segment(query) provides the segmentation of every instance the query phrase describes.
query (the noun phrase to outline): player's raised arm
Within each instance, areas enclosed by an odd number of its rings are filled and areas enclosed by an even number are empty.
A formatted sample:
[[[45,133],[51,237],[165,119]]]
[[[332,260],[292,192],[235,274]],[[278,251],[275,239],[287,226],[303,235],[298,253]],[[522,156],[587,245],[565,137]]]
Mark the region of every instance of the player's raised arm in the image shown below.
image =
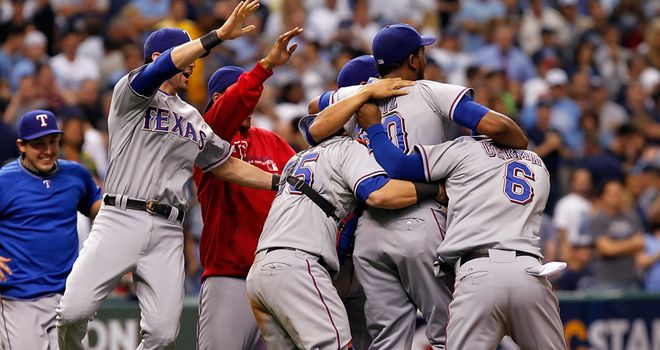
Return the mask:
[[[251,25],[246,27],[242,26],[243,21],[259,7],[259,0],[255,0],[248,2],[242,1],[236,7],[229,18],[221,28],[212,31],[200,38],[191,41],[188,32],[179,29],[171,28],[166,28],[153,32],[147,39],[145,43],[145,67],[141,69],[131,81],[130,85],[133,91],[139,95],[145,97],[152,95],[165,81],[184,71],[186,78],[191,74],[194,61],[206,54],[213,48],[225,40],[230,40],[252,31],[255,27]]]
[[[223,41],[233,39],[248,33],[255,29],[254,24],[243,28],[243,23],[247,17],[258,9],[259,5],[259,0],[254,0],[250,1],[242,1],[237,5],[228,19],[219,29],[213,30],[200,38],[174,48],[171,54],[172,62],[178,69],[182,70],[194,62],[198,58],[219,44]]]
[[[225,181],[244,186],[258,189],[271,190],[276,190],[279,180],[279,176],[264,171],[248,163],[233,157],[229,157],[225,162],[211,170],[215,176]]]
[[[316,142],[320,142],[335,134],[344,126],[361,105],[372,99],[382,99],[397,96],[405,95],[409,92],[401,89],[410,86],[414,84],[414,82],[397,78],[382,79],[370,84],[364,86],[354,94],[336,103],[331,104],[320,112],[308,128],[309,136]]]

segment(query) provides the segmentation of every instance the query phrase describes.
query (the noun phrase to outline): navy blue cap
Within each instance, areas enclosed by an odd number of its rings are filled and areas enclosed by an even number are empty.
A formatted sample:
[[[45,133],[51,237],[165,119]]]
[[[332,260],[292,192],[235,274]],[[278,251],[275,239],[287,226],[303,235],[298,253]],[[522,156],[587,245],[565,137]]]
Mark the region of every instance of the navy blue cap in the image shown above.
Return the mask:
[[[144,44],[144,57],[149,58],[155,52],[164,52],[169,49],[191,41],[191,38],[187,31],[177,28],[162,28],[151,33],[146,40]],[[209,54],[208,52],[201,56],[203,57]]]
[[[377,33],[372,43],[373,54],[378,65],[389,65],[400,62],[407,58],[410,54],[414,53],[419,47],[433,44],[437,39],[433,36],[421,35],[412,26],[402,23],[385,26]]]
[[[58,133],[63,133],[58,127],[56,117],[52,112],[45,110],[34,110],[24,114],[21,119],[19,127],[19,139],[26,140],[32,140],[46,135]]]
[[[351,60],[344,65],[340,71],[336,82],[338,87],[340,88],[348,86],[359,85],[368,81],[372,77],[379,77],[378,70],[377,72],[375,58],[371,55],[362,55]]]
[[[206,112],[210,108],[213,102],[212,96],[216,92],[224,92],[228,87],[237,82],[241,74],[245,73],[247,71],[241,67],[235,66],[228,66],[217,69],[214,73],[210,78],[208,84],[208,90],[209,102],[206,108]]]

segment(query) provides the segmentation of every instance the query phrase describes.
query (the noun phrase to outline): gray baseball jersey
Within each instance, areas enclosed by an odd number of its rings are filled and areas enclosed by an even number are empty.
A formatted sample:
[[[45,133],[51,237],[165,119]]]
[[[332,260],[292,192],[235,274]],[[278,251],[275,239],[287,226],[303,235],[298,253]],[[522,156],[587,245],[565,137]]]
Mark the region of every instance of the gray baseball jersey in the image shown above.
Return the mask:
[[[170,348],[178,333],[184,293],[183,233],[181,224],[172,213],[168,219],[142,211],[127,208],[127,199],[154,200],[183,209],[187,204],[184,193],[185,183],[191,178],[194,162],[205,171],[223,163],[232,154],[230,145],[216,136],[205,122],[199,112],[175,95],[169,95],[159,90],[148,96],[141,96],[131,88],[130,83],[144,66],[125,75],[114,88],[108,121],[110,138],[108,173],[106,179],[106,191],[116,196],[116,206],[103,205],[96,218],[89,237],[79,255],[68,278],[65,292],[56,311],[59,343],[62,349],[83,349],[82,341],[87,329],[87,322],[95,313],[101,302],[115,287],[121,276],[130,271],[134,273],[137,297],[140,303],[142,340],[138,350]]]
[[[435,257],[435,251],[442,240],[444,232],[444,216],[438,203],[432,199],[411,207],[392,211],[373,208],[368,208],[360,219],[356,233],[355,251],[353,257],[356,272],[366,294],[365,312],[370,332],[374,340],[370,348],[406,349],[411,347],[417,308],[421,311],[428,325],[426,335],[434,349],[443,349],[445,340],[446,307],[451,299],[451,292],[444,282],[436,278],[432,267]],[[414,144],[438,144],[449,140],[451,127],[455,117],[455,108],[463,96],[473,96],[471,88],[419,79],[413,86],[405,88],[409,94],[379,101],[383,124],[392,142],[406,153],[412,152]],[[344,127],[349,135],[368,141],[366,133],[357,124],[354,117]],[[330,96],[330,103],[346,98],[362,87],[352,86],[337,90]]]
[[[542,217],[549,190],[549,175],[541,158],[532,151],[503,148],[496,146],[490,139],[467,137],[462,137],[453,141],[433,146],[414,146],[422,155],[427,180],[432,181],[446,178],[445,187],[450,199],[447,218],[447,232],[444,240],[438,250],[439,257],[446,262],[453,262],[466,252],[479,248],[489,248],[524,251],[541,257],[538,234]]]
[[[216,136],[196,109],[182,100],[178,95],[169,95],[159,90],[149,97],[141,96],[132,90],[129,84],[142,68],[138,68],[122,78],[115,87],[108,119],[109,135],[109,166],[105,184],[106,192],[114,194],[123,194],[133,198],[145,200],[154,199],[164,203],[180,207],[187,205],[183,191],[186,183],[191,177],[194,163],[205,171],[221,164],[231,155],[231,146],[225,141]]]
[[[546,277],[541,273],[539,258],[523,255],[520,251],[541,257],[538,233],[549,190],[549,175],[540,157],[531,151],[500,148],[487,138],[462,137],[453,141],[433,146],[414,146],[420,152],[427,180],[434,181],[444,178],[449,201],[446,237],[437,250],[439,261],[454,262],[470,251],[487,250],[487,254],[470,260],[460,259],[456,269],[454,298],[449,307],[450,312],[447,330],[447,348],[466,349],[494,349],[505,335],[510,335],[522,349],[565,349],[565,343],[558,308],[558,302]]]
[[[356,191],[359,184],[365,179],[379,175],[387,175],[382,168],[370,154],[366,146],[353,139],[346,137],[335,137],[305,151],[290,160],[282,173],[287,173],[290,167],[296,167],[293,176],[302,177],[313,188],[337,208],[337,215],[342,218],[354,210],[357,204]],[[257,252],[268,248],[279,247],[296,248],[321,257],[328,267],[335,272],[339,271],[339,264],[336,249],[336,235],[337,225],[335,221],[327,216],[314,202],[291,186],[287,185],[281,188],[272,205],[257,246]],[[310,231],[311,227],[319,231]]]

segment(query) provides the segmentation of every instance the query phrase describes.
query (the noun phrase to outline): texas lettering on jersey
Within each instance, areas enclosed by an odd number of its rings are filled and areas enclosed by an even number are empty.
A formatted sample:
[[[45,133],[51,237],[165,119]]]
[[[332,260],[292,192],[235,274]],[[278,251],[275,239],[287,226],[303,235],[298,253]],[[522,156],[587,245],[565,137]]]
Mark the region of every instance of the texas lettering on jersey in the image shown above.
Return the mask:
[[[157,132],[170,133],[178,135],[180,138],[188,140],[196,144],[200,150],[204,148],[204,143],[207,137],[206,133],[201,130],[197,131],[194,127],[192,123],[185,121],[185,116],[180,115],[170,110],[158,108],[150,105],[146,110],[143,118],[144,122],[142,130]],[[169,122],[173,120],[173,124]]]

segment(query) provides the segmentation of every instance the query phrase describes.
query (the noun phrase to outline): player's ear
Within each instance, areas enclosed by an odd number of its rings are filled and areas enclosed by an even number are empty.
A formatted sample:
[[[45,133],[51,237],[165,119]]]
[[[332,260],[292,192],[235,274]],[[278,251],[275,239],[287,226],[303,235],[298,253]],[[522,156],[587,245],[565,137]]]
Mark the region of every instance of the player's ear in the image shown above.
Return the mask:
[[[212,99],[214,102],[221,97],[223,93],[218,92],[214,92],[212,96]]]
[[[26,151],[27,146],[27,142],[21,139],[17,139],[16,142],[17,147],[20,153],[25,153]]]
[[[161,53],[159,52],[154,52],[153,54],[152,52],[151,59],[153,63],[158,57],[159,57]]]

